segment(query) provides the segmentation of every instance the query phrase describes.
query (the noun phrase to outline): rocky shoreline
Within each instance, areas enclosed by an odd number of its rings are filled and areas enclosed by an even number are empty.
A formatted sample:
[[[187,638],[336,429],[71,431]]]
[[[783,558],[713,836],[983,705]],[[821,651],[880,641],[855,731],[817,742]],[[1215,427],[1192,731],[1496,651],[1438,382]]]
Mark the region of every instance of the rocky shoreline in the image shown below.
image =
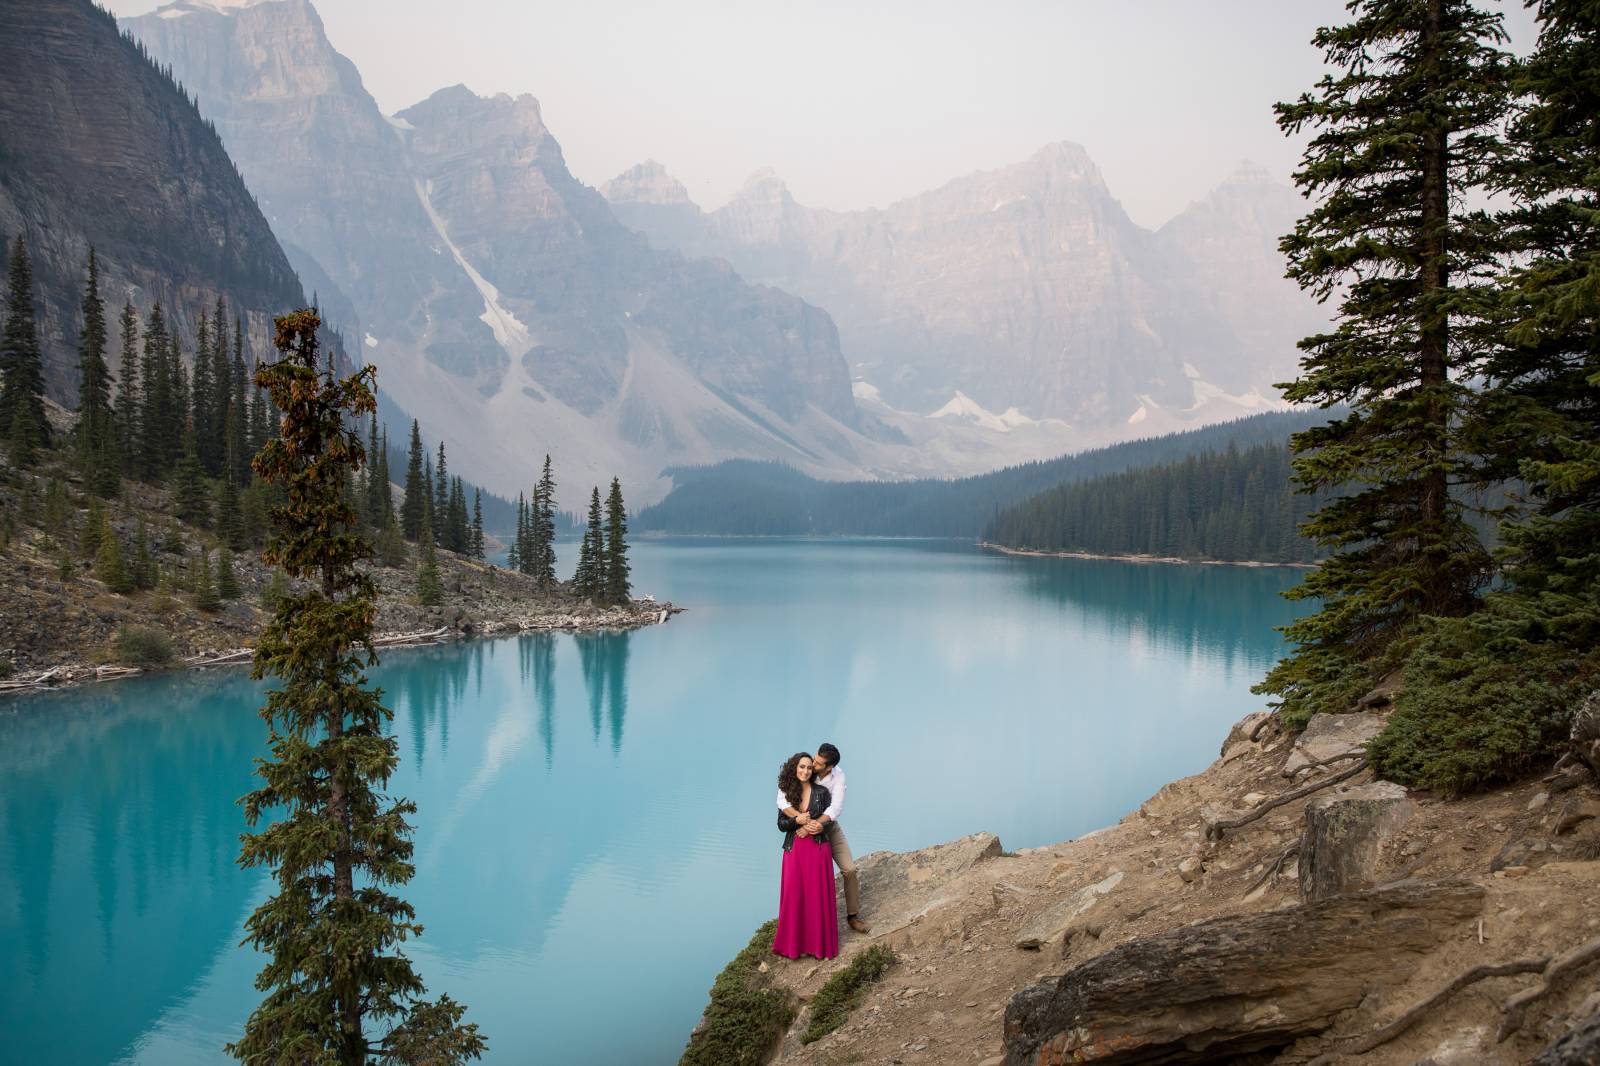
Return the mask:
[[[232,561],[239,594],[213,611],[200,610],[186,591],[169,587],[116,595],[81,564],[65,572],[57,548],[38,530],[24,529],[0,555],[0,666],[0,695],[125,677],[143,673],[243,664],[268,618],[272,573],[255,552],[242,552]],[[599,605],[577,596],[564,585],[543,589],[532,577],[440,550],[437,555],[443,594],[443,605],[430,608],[417,603],[415,568],[369,566],[378,591],[375,636],[384,649],[522,632],[554,631],[573,632],[634,629],[663,623],[684,609],[647,595],[623,605]],[[162,568],[183,566],[205,543],[188,527],[157,525],[148,506],[135,513],[145,516],[153,541],[173,538],[156,551]],[[121,653],[116,635],[130,626],[160,634],[171,648],[165,662],[129,662]],[[131,538],[133,518],[123,517],[112,523],[125,538]]]
[[[976,543],[980,549],[1013,556],[1123,561],[1125,562],[1248,567],[1255,568],[1282,567],[1302,569],[1312,569],[1317,564],[1296,562],[1276,562],[1249,560],[1225,560],[1197,559],[1173,556],[1157,556],[1138,554],[1106,554],[1070,551],[1050,551],[1010,547],[980,540]]]
[[[769,957],[760,972],[767,989],[791,1003],[795,1018],[760,1061],[787,1064],[972,1064],[978,1066],[1231,1062],[1256,1066],[1514,1066],[1600,1063],[1600,816],[1600,786],[1581,756],[1555,774],[1455,800],[1372,780],[1363,747],[1385,724],[1391,694],[1380,690],[1350,714],[1316,716],[1301,735],[1285,734],[1274,716],[1253,713],[1233,728],[1209,769],[1165,786],[1114,826],[1059,844],[1008,853],[991,833],[906,853],[877,852],[859,860],[870,937],[841,931],[842,955],[826,962]],[[899,959],[837,1030],[811,1044],[801,1043],[813,997],[860,952],[873,945],[889,946]]]

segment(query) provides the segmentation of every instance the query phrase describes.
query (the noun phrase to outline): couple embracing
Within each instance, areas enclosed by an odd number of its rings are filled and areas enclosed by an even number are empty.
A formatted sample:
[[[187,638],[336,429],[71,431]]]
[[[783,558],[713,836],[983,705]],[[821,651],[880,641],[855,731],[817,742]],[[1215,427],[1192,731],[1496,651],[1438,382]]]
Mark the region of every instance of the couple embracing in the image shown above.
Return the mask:
[[[839,937],[833,869],[836,862],[844,883],[848,925],[858,933],[868,933],[870,928],[860,917],[859,885],[850,846],[838,821],[843,807],[846,786],[844,772],[838,768],[841,753],[832,743],[822,743],[814,755],[803,752],[793,755],[781,767],[778,780],[778,827],[784,834],[779,914],[772,952],[792,959],[804,954],[827,959],[839,954]]]

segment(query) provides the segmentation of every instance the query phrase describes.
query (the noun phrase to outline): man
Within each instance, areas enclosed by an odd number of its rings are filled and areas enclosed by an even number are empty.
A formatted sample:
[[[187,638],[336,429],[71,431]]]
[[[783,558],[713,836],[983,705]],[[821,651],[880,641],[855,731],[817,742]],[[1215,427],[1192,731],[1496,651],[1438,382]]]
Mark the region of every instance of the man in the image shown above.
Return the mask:
[[[777,796],[777,807],[800,825],[799,834],[813,836],[826,832],[832,826],[829,837],[833,858],[843,879],[848,925],[855,932],[865,934],[870,932],[870,926],[861,919],[858,876],[849,844],[842,827],[838,822],[843,806],[846,784],[844,772],[838,768],[841,757],[838,747],[824,741],[813,755],[813,780],[827,788],[830,795],[830,804],[822,815],[815,820],[791,806],[781,790]]]

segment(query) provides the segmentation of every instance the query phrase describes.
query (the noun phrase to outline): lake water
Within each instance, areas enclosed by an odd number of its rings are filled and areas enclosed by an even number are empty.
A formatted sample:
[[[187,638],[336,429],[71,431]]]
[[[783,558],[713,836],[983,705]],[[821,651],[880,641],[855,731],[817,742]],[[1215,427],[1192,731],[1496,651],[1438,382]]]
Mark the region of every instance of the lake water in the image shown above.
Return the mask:
[[[856,852],[912,848],[990,829],[1011,849],[1061,841],[1116,820],[1167,781],[1208,765],[1228,724],[1261,703],[1247,690],[1281,651],[1275,629],[1293,616],[1277,593],[1299,580],[1297,571],[995,556],[943,541],[662,540],[635,546],[636,588],[691,608],[666,625],[629,634],[526,636],[390,654],[372,678],[387,691],[403,761],[391,791],[418,801],[415,879],[403,889],[427,930],[409,949],[430,989],[463,1000],[490,1040],[489,1062],[673,1064],[718,969],[776,909],[780,839],[773,826],[776,769],[787,755],[829,739],[841,747],[850,785],[844,821]],[[21,1063],[215,1063],[259,996],[250,983],[261,960],[238,945],[245,917],[268,894],[268,878],[238,870],[239,796],[252,787],[252,758],[266,753],[258,687],[238,670],[142,679],[0,701],[0,1060]]]

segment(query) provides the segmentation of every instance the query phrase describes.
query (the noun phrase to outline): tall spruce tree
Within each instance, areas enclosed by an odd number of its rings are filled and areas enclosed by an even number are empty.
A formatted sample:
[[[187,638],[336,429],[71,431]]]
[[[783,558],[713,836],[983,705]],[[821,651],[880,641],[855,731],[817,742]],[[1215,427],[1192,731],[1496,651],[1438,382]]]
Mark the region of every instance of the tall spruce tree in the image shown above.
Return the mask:
[[[606,536],[604,560],[604,598],[612,604],[623,604],[628,602],[631,594],[630,567],[628,562],[626,537],[627,529],[626,512],[619,480],[613,477],[606,505]]]
[[[442,439],[438,446],[437,463],[432,472],[433,495],[432,500],[433,531],[436,544],[448,545],[447,527],[449,518],[449,481],[445,445]]]
[[[132,477],[138,475],[141,441],[140,415],[142,406],[139,378],[139,340],[137,315],[130,302],[126,301],[120,317],[120,338],[121,350],[116,407],[118,442],[121,452],[121,470]]]
[[[182,443],[182,454],[174,470],[173,485],[173,502],[176,515],[185,523],[202,528],[209,527],[211,518],[206,485],[201,467],[192,424],[185,427]]]
[[[50,445],[49,425],[44,412],[43,364],[35,317],[32,270],[24,238],[20,235],[13,241],[8,274],[6,317],[3,336],[0,340],[0,432],[14,463],[20,466],[31,466],[40,451]]]
[[[423,476],[424,456],[418,423],[414,418],[411,430],[411,435],[403,502],[400,511],[400,523],[403,534],[408,540],[417,541],[420,536],[422,519],[427,505],[426,488]]]
[[[77,442],[79,464],[88,489],[101,497],[110,498],[117,494],[120,482],[120,462],[111,402],[111,376],[106,359],[107,331],[104,303],[99,293],[97,257],[91,247],[82,309],[83,324],[79,340],[79,364],[80,376]]]
[[[1496,220],[1512,256],[1493,324],[1497,338],[1464,428],[1474,451],[1483,457],[1482,482],[1519,477],[1530,511],[1502,526],[1501,582],[1485,596],[1484,608],[1467,619],[1440,621],[1414,656],[1388,727],[1369,749],[1374,763],[1387,777],[1448,792],[1461,792],[1523,776],[1566,748],[1572,712],[1600,674],[1600,78],[1600,6],[1575,0],[1544,0],[1536,9],[1540,32],[1537,48],[1517,69],[1513,89],[1518,104],[1507,134],[1513,157],[1495,173],[1495,186],[1513,202]]]
[[[247,919],[248,940],[269,959],[257,982],[268,993],[228,1051],[245,1063],[319,1062],[355,1066],[371,1059],[455,1064],[480,1057],[486,1043],[449,997],[423,1002],[424,986],[398,945],[421,932],[412,907],[390,891],[413,876],[408,819],[416,805],[381,793],[398,765],[397,743],[385,730],[393,717],[362,672],[378,660],[372,646],[375,586],[356,563],[371,553],[343,496],[346,470],[365,461],[359,436],[344,421],[373,410],[372,367],[340,381],[319,360],[316,314],[302,311],[277,319],[274,342],[283,356],[256,375],[285,416],[283,430],[253,462],[261,477],[286,491],[288,503],[274,511],[275,533],[263,558],[310,585],[302,593],[281,595],[255,655],[254,678],[278,677],[263,709],[273,758],[257,765],[263,784],[243,801],[252,828],[271,810],[284,815],[244,837],[240,865],[272,868],[278,890]]]
[[[525,498],[519,493],[515,511],[514,530],[508,549],[507,564],[509,569],[519,572],[525,572],[524,556],[526,549],[526,532]]]
[[[448,540],[447,546],[451,551],[467,554],[470,537],[470,530],[463,482],[459,476],[452,476],[446,525]]]
[[[1318,711],[1343,711],[1378,677],[1394,668],[1411,646],[1423,617],[1459,616],[1473,610],[1491,563],[1450,488],[1466,467],[1457,429],[1466,380],[1477,368],[1480,351],[1463,325],[1488,298],[1480,276],[1499,248],[1493,226],[1480,216],[1459,214],[1456,207],[1503,157],[1496,129],[1505,114],[1507,90],[1500,18],[1463,0],[1353,0],[1349,24],[1319,30],[1314,39],[1334,71],[1298,100],[1276,106],[1285,132],[1316,131],[1294,180],[1315,205],[1282,243],[1293,279],[1320,298],[1340,301],[1336,328],[1302,340],[1301,375],[1283,388],[1288,401],[1325,406],[1348,405],[1348,414],[1294,436],[1296,479],[1304,490],[1336,493],[1305,525],[1306,534],[1333,553],[1289,596],[1319,602],[1320,609],[1285,630],[1295,648],[1257,688],[1278,696],[1280,709],[1295,723]]]
[[[546,454],[541,475],[535,490],[533,543],[534,541],[534,561],[533,576],[542,587],[553,587],[556,581],[556,560],[554,547],[555,533],[555,499],[556,485],[553,477],[551,457]]]
[[[189,409],[185,414],[194,424],[201,467],[207,476],[214,477],[220,473],[222,460],[220,433],[221,424],[216,417],[217,392],[226,395],[226,388],[215,388],[213,381],[213,345],[208,311],[203,306],[196,322],[196,344]]]
[[[145,329],[140,374],[142,385],[140,416],[139,468],[141,480],[158,483],[166,472],[166,453],[165,436],[172,431],[170,390],[171,378],[166,369],[168,346],[165,316],[161,305],[158,301],[153,307]]]
[[[475,486],[472,514],[470,554],[474,558],[481,561],[485,556],[485,547],[481,499],[481,489]]]
[[[604,554],[604,535],[601,498],[597,486],[592,489],[586,525],[581,542],[573,580],[576,591],[582,596],[588,598],[598,598],[603,594]]]
[[[378,501],[377,512],[386,524],[394,515],[393,493],[388,459],[389,449],[386,424],[381,431],[379,447],[374,465],[374,480],[378,487]]]

